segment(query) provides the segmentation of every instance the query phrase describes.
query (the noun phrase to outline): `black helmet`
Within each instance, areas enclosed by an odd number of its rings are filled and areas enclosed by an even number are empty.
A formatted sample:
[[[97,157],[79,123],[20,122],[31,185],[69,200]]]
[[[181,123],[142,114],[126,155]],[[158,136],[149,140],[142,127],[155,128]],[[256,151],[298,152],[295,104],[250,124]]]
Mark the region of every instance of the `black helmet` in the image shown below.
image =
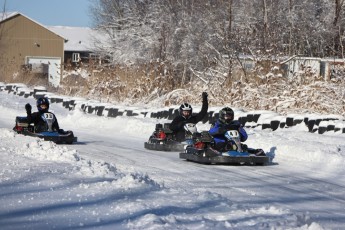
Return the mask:
[[[227,107],[224,108],[219,111],[219,119],[221,123],[228,124],[232,121],[234,120],[234,112],[231,108]],[[227,119],[225,119],[225,115],[228,115],[229,118]]]
[[[193,115],[192,114],[192,109],[191,105],[187,104],[189,103],[183,103],[185,104],[181,104],[181,106],[179,108],[180,115],[183,116],[182,112],[185,111],[190,111],[190,115],[189,116]]]
[[[39,98],[36,103],[37,109],[42,112],[48,112],[49,106],[49,102],[48,98]],[[46,108],[43,108],[40,106],[45,105],[46,105]]]

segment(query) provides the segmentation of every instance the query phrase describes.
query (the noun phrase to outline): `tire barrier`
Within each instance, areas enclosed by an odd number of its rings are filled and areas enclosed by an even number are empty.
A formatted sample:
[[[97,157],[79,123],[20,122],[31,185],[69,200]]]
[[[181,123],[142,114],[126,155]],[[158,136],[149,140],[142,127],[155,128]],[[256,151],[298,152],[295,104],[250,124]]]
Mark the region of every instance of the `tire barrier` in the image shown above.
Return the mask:
[[[278,129],[280,124],[280,121],[278,120],[272,120],[270,123],[270,124],[272,131],[274,131]]]
[[[178,115],[178,109],[170,108],[169,109],[168,113],[169,111],[168,120],[174,120],[172,119]]]
[[[293,117],[287,117],[286,120],[286,126],[288,127],[292,127],[293,125]]]
[[[96,106],[95,109],[96,115],[101,116],[103,116],[103,111],[105,107],[106,106]]]
[[[140,114],[138,113],[137,113],[132,110],[126,110],[128,111],[124,111],[126,112],[126,116],[137,116]]]
[[[116,108],[110,108],[108,112],[108,117],[113,117],[114,118],[118,116],[118,109]]]
[[[280,121],[279,128],[285,128],[286,126],[286,120],[284,121]]]
[[[70,100],[67,98],[66,98],[62,100],[62,106],[66,108],[67,110],[69,108]]]
[[[270,118],[271,122],[270,123],[272,131],[274,131],[278,129],[278,128],[282,128],[281,129],[286,127],[286,121],[287,117],[278,115],[279,116],[274,116],[271,120]]]
[[[325,133],[327,130],[328,122],[326,121],[321,121],[318,128],[318,133],[321,134]]]
[[[238,118],[238,119],[242,126],[245,126],[247,121],[247,116],[244,115],[243,117],[243,115]]]
[[[317,130],[314,130],[314,126],[316,122],[316,120],[314,119],[309,119],[308,121],[307,128],[308,126],[308,131],[310,132],[314,132]]]
[[[261,125],[263,130],[266,129],[272,129],[271,122],[271,120],[267,119],[261,124],[263,125]]]
[[[297,117],[293,118],[293,126],[295,126],[302,123],[304,121],[304,117],[299,116],[295,116]]]
[[[128,110],[115,105],[93,100],[88,100],[84,98],[61,96],[49,92],[43,87],[36,87],[33,89],[28,88],[25,84],[15,83],[7,84],[0,82],[0,91],[6,91],[15,95],[25,97],[25,98],[32,97],[36,99],[40,97],[48,97],[51,103],[61,103],[63,107],[70,110],[79,109],[83,111],[87,114],[92,114],[98,116],[110,117],[115,118],[119,116],[127,116],[132,117],[139,116],[144,118],[148,118],[172,120],[180,113],[177,107],[172,107],[160,110],[154,110],[131,107]],[[302,114],[289,114],[283,116],[271,111],[250,111],[246,112],[242,110],[238,110],[234,109],[235,115],[235,119],[239,120],[242,125],[247,128],[260,128],[263,130],[274,131],[289,128],[296,126],[304,126],[308,132],[322,134],[330,132],[345,134],[345,121],[344,117],[339,115]],[[221,107],[210,108],[203,120],[200,122],[212,124],[218,119],[219,115],[218,111]],[[194,110],[198,111],[199,107]]]

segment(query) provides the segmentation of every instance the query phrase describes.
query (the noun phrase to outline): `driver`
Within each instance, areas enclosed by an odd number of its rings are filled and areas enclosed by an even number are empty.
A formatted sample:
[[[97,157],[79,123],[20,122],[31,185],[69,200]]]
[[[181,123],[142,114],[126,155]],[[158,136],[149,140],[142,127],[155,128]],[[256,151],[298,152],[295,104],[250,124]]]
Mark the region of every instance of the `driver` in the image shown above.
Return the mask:
[[[54,121],[52,125],[52,129],[55,131],[59,131],[59,125],[57,121],[56,116],[52,113],[48,111],[49,109],[49,102],[48,98],[39,98],[36,103],[37,108],[38,112],[31,113],[32,106],[28,103],[25,106],[25,107],[27,114],[27,119],[29,124],[34,123],[35,128],[35,132],[40,132],[47,131],[48,129],[46,121],[44,119],[44,113],[48,113],[52,115]]]
[[[173,120],[169,127],[171,131],[172,130],[175,137],[175,140],[180,142],[185,141],[185,134],[184,125],[188,123],[191,123],[196,124],[204,118],[207,113],[208,109],[208,99],[207,101],[208,94],[204,91],[202,94],[202,108],[200,112],[198,114],[194,115],[192,113],[192,106],[187,103],[182,104],[179,109],[179,115],[173,119]]]
[[[227,140],[225,136],[225,133],[229,130],[237,130],[239,133],[240,137],[240,141],[243,142],[247,140],[248,136],[246,132],[241,124],[238,120],[234,120],[234,112],[231,108],[227,107],[223,108],[219,111],[219,117],[218,119],[209,131],[210,135],[214,137],[214,149],[221,152],[226,151]]]

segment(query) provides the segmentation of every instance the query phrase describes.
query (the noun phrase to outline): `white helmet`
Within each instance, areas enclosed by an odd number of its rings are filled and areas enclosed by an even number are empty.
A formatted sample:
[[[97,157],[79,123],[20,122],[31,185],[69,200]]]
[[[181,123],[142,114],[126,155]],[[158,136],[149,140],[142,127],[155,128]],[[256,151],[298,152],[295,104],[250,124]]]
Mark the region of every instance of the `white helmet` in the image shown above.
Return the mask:
[[[191,105],[187,104],[189,103],[184,103],[183,105],[182,103],[179,109],[180,115],[183,116],[182,112],[185,111],[190,111],[190,115],[189,116],[193,115],[192,114],[192,109]]]

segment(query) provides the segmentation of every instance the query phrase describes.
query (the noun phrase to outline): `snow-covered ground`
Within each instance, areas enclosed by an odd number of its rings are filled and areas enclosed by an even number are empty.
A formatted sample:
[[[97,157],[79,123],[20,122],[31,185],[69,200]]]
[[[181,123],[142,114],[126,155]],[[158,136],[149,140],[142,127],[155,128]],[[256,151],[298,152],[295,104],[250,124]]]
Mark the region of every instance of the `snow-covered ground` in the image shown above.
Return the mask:
[[[68,111],[59,104],[51,104],[51,111],[55,112],[62,128],[73,130],[80,141],[73,145],[60,145],[16,134],[12,130],[16,115],[25,115],[24,105],[28,102],[35,104],[34,98],[24,98],[0,91],[0,229],[253,229],[343,229],[345,225],[345,134],[327,132],[323,135],[308,132],[304,123],[287,129],[279,129],[274,132],[257,128],[247,130],[249,137],[247,144],[252,147],[262,148],[275,158],[269,166],[249,166],[201,165],[179,159],[177,152],[157,152],[144,149],[144,144],[158,122],[168,122],[149,118],[127,117],[108,118],[84,113],[78,110]],[[198,124],[199,131],[209,129],[209,124]]]

